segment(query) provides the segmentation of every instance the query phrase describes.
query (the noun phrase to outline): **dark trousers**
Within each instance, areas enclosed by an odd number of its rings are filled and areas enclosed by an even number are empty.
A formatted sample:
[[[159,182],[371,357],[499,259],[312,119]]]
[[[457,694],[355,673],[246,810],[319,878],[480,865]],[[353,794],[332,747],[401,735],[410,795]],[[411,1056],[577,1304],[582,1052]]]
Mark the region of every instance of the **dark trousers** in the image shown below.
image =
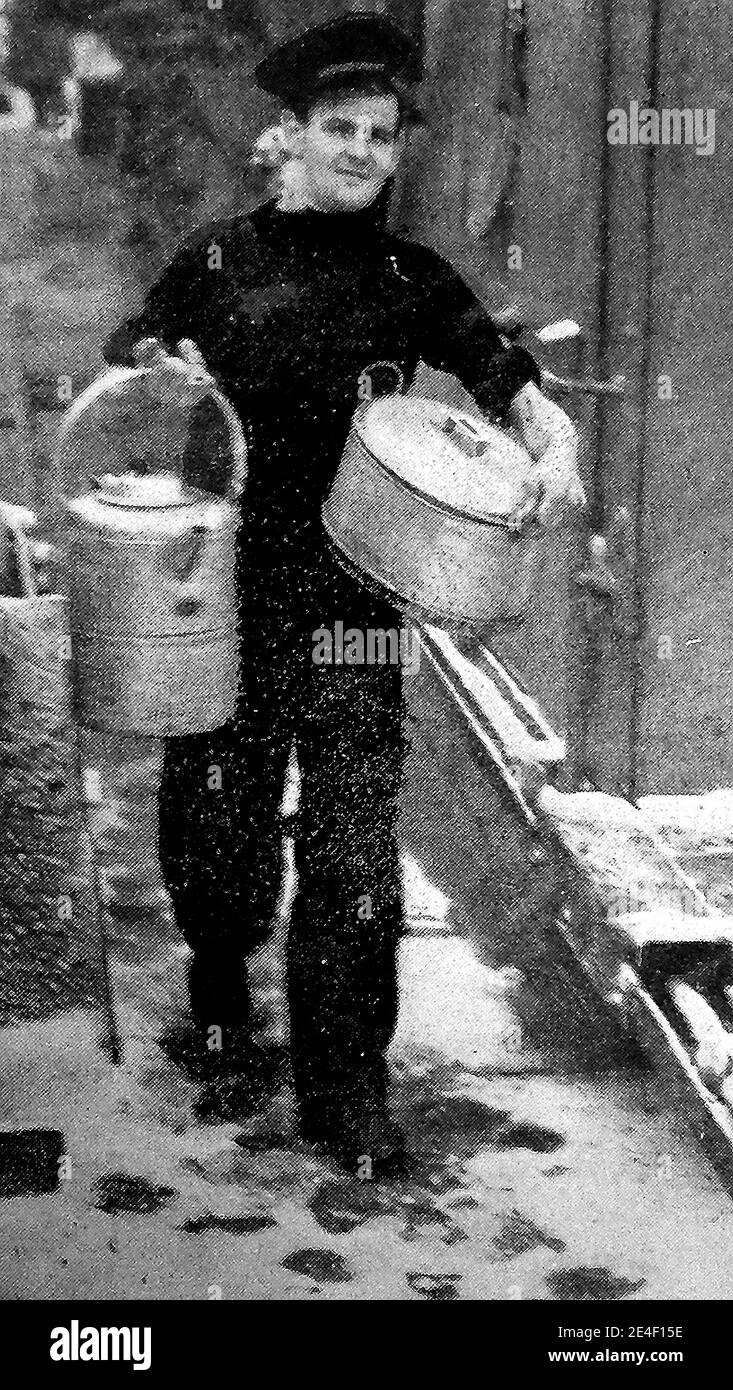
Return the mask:
[[[167,740],[160,798],[160,860],[181,931],[198,956],[205,954],[224,975],[236,972],[238,962],[266,941],[276,909],[283,870],[280,809],[290,749],[294,740],[302,780],[295,846],[297,889],[291,915],[287,955],[292,1067],[301,1110],[321,1118],[386,1094],[387,1075],[384,1054],[395,1028],[398,1000],[395,953],[403,927],[401,877],[395,833],[396,801],[403,761],[402,685],[399,665],[316,665],[313,661],[313,632],[332,615],[316,602],[294,616],[271,604],[257,620],[250,613],[242,636],[241,704],[235,723],[215,733]],[[364,614],[372,624],[399,624],[399,616],[387,607]]]

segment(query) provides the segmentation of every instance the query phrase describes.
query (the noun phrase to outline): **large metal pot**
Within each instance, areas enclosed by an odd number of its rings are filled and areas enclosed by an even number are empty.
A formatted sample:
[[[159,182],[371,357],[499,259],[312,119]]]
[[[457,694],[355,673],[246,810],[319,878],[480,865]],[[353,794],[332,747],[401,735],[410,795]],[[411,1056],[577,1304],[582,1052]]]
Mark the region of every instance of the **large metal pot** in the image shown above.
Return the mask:
[[[357,409],[339,469],[323,511],[325,529],[341,558],[371,583],[388,591],[401,605],[432,618],[468,621],[482,626],[523,617],[531,600],[542,543],[542,529],[533,516],[518,524],[512,518],[533,465],[529,456],[508,434],[482,419],[426,398],[394,394],[377,399]]]

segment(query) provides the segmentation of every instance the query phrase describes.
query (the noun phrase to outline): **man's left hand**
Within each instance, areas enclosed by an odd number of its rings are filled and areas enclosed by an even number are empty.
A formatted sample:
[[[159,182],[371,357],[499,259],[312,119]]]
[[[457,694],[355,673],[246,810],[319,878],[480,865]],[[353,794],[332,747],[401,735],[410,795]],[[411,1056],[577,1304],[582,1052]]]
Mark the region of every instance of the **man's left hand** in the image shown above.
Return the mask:
[[[536,463],[525,485],[525,492],[513,514],[513,519],[517,522],[534,513],[544,524],[551,524],[561,519],[567,511],[586,505],[586,495],[577,470],[578,435],[575,425],[561,408],[542,394],[534,383],[528,383],[513,399],[508,415],[523,445]]]

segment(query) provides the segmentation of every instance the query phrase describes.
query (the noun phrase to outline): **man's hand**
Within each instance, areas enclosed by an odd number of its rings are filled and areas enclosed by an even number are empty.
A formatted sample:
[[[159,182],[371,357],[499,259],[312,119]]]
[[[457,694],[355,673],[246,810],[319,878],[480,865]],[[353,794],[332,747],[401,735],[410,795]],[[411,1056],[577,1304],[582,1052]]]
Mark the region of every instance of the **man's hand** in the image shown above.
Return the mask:
[[[164,405],[190,408],[215,388],[216,384],[209,372],[201,352],[191,340],[183,339],[178,345],[179,356],[170,356],[156,339],[149,338],[139,341],[134,350],[136,366],[147,368],[147,375],[142,378],[142,389],[149,398]]]
[[[578,435],[574,424],[562,409],[542,394],[534,383],[528,383],[514,398],[510,408],[509,417],[527,451],[536,463],[527,481],[525,493],[512,517],[518,522],[534,512],[543,523],[548,524],[559,520],[568,509],[585,505],[587,499],[577,469]]]

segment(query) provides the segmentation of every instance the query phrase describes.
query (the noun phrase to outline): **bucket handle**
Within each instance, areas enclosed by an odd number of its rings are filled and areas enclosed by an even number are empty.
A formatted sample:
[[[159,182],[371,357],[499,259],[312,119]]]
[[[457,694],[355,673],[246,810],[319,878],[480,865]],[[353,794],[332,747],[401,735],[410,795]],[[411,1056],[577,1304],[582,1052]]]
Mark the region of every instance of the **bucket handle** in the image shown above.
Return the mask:
[[[215,385],[200,351],[192,340],[183,338],[176,344],[182,358],[189,366],[198,366],[202,376],[202,385],[208,380],[212,384],[202,395],[202,399],[207,397],[215,401],[227,425],[232,462],[226,496],[229,501],[236,502],[241,495],[246,478],[247,448],[245,433],[241,421],[228,400]],[[143,338],[135,345],[134,354],[137,367],[145,372],[153,369],[156,354],[164,351],[156,338]]]
[[[54,450],[54,462],[59,465],[63,460],[63,451],[67,440],[85,413],[106,390],[115,391],[131,380],[149,375],[153,369],[152,365],[146,365],[155,349],[164,350],[156,339],[144,339],[136,346],[135,355],[139,365],[133,367],[121,366],[108,368],[74,401],[64,416]],[[244,426],[230,402],[218,389],[203,366],[201,400],[208,398],[214,401],[225,421],[228,430],[231,464],[225,497],[231,502],[236,502],[240,497],[246,480],[248,451]]]
[[[232,461],[225,498],[231,502],[238,501],[242,493],[247,474],[247,460],[248,452],[245,433],[240,419],[230,402],[218,389],[214,388],[207,393],[217,404],[227,424]]]

